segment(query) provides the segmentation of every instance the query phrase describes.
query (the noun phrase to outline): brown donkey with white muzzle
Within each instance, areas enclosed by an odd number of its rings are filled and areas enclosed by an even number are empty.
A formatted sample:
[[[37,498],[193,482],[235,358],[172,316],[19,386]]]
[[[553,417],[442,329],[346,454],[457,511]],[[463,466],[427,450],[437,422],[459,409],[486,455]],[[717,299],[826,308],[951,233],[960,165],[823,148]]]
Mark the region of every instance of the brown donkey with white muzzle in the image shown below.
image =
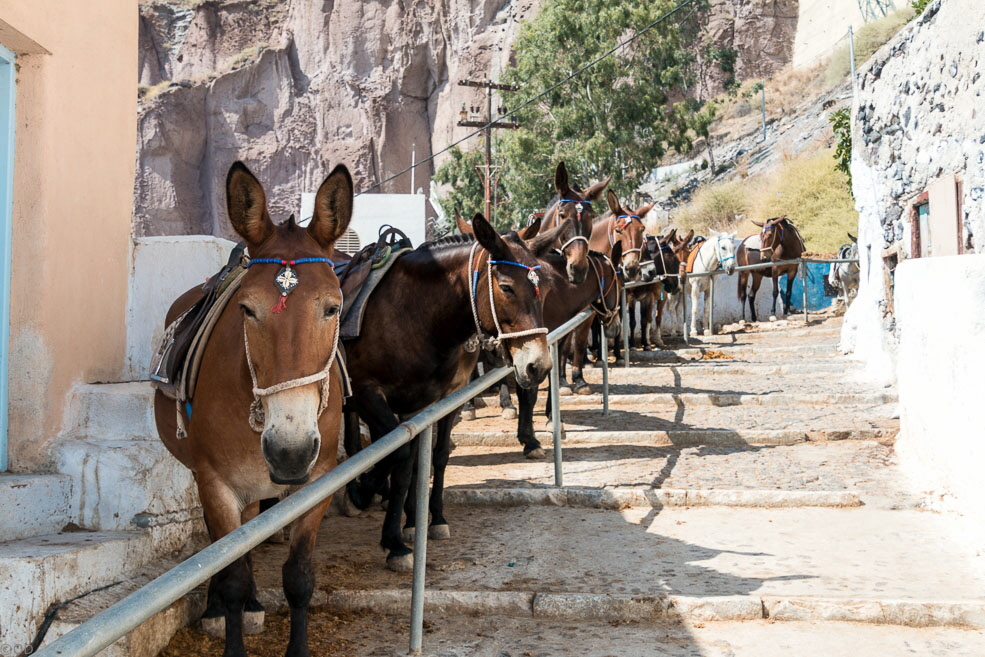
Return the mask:
[[[345,232],[352,214],[353,185],[345,166],[337,166],[318,189],[311,225],[302,229],[291,219],[275,227],[269,216],[262,184],[238,161],[228,172],[226,187],[228,216],[235,230],[245,241],[250,254],[203,349],[193,399],[178,404],[159,389],[155,397],[156,422],[161,439],[175,457],[193,471],[211,538],[217,541],[255,514],[259,500],[279,496],[290,487],[320,476],[336,467],[344,391],[344,375],[337,357],[342,293],[331,262],[333,244]],[[314,587],[312,556],[318,529],[331,497],[298,519],[292,527],[290,555],[283,568],[284,591],[291,610],[291,629],[287,657],[309,656],[307,633],[308,606]],[[248,556],[223,569],[211,582],[205,622],[225,627],[225,657],[245,657],[243,634],[244,611],[260,612]],[[166,314],[169,324],[203,295],[197,287],[181,296]]]

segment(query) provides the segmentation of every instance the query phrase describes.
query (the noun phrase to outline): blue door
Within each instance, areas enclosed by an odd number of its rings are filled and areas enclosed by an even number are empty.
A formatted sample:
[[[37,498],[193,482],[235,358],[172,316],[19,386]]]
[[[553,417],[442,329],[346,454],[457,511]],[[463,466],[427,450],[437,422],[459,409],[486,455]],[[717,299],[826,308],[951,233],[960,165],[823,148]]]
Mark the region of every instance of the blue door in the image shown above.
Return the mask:
[[[0,45],[0,473],[8,469],[7,441],[8,427],[8,376],[10,325],[10,289],[12,242],[12,202],[13,180],[15,84],[14,54]]]

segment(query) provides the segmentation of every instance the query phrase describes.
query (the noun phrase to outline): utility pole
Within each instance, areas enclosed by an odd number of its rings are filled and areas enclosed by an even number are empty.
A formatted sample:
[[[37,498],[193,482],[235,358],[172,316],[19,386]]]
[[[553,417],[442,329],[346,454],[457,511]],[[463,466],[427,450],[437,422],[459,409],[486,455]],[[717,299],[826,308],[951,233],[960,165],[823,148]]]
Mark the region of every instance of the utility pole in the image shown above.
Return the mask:
[[[492,93],[494,89],[505,91],[518,91],[517,86],[494,83],[490,80],[483,81],[459,80],[459,85],[486,89],[487,111],[484,119],[480,116],[470,115],[466,112],[464,103],[457,126],[483,128],[485,140],[485,165],[482,170],[484,186],[485,217],[492,222],[492,192],[494,184],[494,180],[491,150],[491,140],[492,130],[497,128],[514,129],[518,128],[519,124],[515,122],[493,121],[493,113]],[[500,107],[500,115],[505,114],[505,107]]]

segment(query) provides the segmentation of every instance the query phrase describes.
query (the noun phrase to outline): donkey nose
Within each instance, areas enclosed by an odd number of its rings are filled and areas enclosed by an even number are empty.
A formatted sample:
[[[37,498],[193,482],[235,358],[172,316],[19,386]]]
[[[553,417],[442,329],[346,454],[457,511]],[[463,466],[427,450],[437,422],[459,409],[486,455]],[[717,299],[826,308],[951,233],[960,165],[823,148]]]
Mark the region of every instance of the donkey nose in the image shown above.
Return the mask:
[[[575,284],[581,284],[587,278],[587,267],[579,267],[574,264],[569,264],[567,267],[567,274],[569,281]]]

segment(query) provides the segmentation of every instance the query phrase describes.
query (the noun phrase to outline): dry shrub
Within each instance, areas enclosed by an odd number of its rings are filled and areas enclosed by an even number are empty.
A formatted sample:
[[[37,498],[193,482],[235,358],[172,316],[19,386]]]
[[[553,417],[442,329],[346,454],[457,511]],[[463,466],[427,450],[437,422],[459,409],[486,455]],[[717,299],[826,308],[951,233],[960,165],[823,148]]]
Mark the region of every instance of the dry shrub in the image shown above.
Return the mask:
[[[826,149],[818,152],[793,157],[785,156],[780,166],[769,175],[710,185],[696,192],[690,204],[681,208],[671,220],[671,225],[678,227],[679,233],[693,228],[699,234],[707,234],[709,230],[734,231],[741,237],[759,232],[759,228],[751,222],[786,215],[798,227],[810,252],[831,253],[847,240],[847,232],[857,232],[858,220],[845,175],[834,168],[833,149]]]
[[[773,217],[786,215],[798,227],[809,251],[826,253],[836,251],[839,246],[847,241],[847,232],[856,233],[858,225],[858,217],[845,175],[834,168],[833,149],[826,150],[793,158],[785,158],[779,169],[772,174],[751,203],[750,216],[760,221]]]
[[[914,14],[912,6],[906,6],[882,18],[864,25],[855,34],[854,52],[856,70],[880,48],[894,37],[898,31],[904,27]],[[834,86],[845,80],[850,73],[850,65],[849,60],[850,52],[847,40],[835,50],[825,68],[824,77],[825,84],[829,88]]]
[[[691,203],[681,208],[671,220],[671,226],[678,226],[678,232],[694,229],[698,234],[705,233],[708,229],[723,230],[735,225],[737,215],[746,214],[750,206],[749,181],[733,182],[719,183],[704,187],[694,194]]]

